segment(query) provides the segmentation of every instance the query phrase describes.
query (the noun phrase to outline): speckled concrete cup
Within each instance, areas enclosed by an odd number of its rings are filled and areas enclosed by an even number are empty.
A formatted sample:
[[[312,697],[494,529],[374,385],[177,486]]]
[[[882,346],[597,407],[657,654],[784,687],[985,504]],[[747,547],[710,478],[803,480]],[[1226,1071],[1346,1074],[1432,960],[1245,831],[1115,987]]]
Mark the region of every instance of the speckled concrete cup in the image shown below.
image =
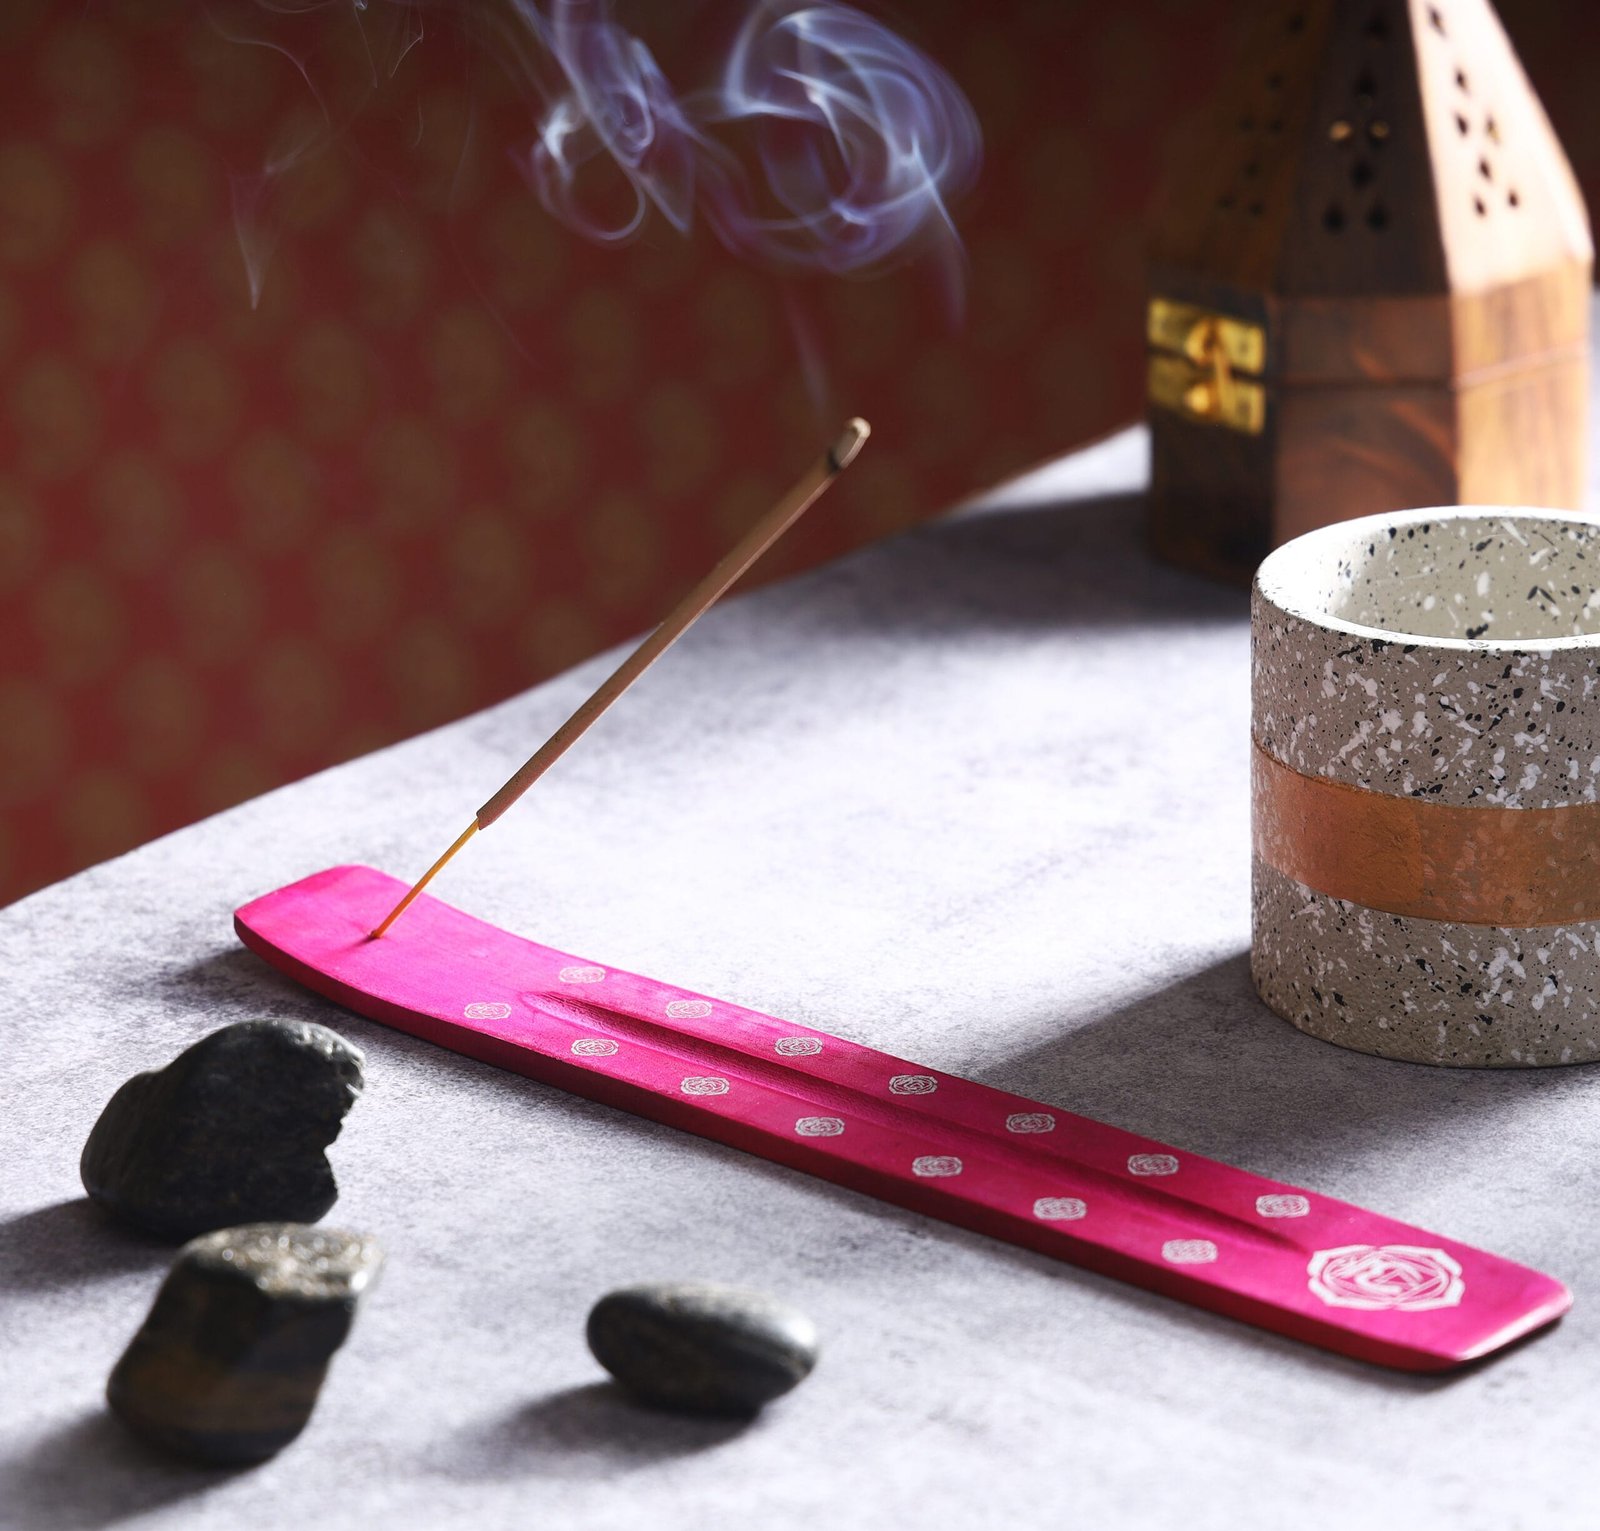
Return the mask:
[[[1600,524],[1563,512],[1492,507],[1448,507],[1401,512],[1331,525],[1289,542],[1260,565],[1253,592],[1253,980],[1266,1003],[1305,1032],[1346,1047],[1391,1058],[1451,1066],[1508,1067],[1590,1062],[1600,1053]]]

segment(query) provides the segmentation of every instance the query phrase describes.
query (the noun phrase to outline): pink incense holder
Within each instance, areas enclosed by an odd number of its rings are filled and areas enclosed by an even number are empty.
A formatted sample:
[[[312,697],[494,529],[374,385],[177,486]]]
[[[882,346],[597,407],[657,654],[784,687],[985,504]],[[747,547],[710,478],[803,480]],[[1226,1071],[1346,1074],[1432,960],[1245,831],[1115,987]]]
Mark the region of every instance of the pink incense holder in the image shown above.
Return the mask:
[[[369,867],[331,868],[251,902],[236,912],[235,927],[247,947],[305,986],[361,1015],[497,1066],[802,1170],[843,1186],[1351,1357],[1408,1370],[1439,1371],[1482,1358],[1558,1318],[1571,1306],[1571,1293],[1554,1278],[1413,1226],[757,1012],[540,946],[424,895],[381,941],[367,935],[406,885]]]

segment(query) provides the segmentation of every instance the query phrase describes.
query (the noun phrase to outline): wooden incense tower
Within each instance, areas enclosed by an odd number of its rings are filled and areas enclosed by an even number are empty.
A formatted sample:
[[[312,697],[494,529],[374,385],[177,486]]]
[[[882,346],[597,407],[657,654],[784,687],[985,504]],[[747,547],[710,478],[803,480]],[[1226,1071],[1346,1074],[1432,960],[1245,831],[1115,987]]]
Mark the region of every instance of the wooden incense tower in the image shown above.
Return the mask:
[[[1147,333],[1153,458],[1151,527],[1158,553],[1242,581],[1271,547],[1327,522],[1410,506],[1486,502],[1575,508],[1584,490],[1591,241],[1585,207],[1567,161],[1488,0],[1278,0],[1264,7],[1235,74],[1158,208],[1152,241]]]

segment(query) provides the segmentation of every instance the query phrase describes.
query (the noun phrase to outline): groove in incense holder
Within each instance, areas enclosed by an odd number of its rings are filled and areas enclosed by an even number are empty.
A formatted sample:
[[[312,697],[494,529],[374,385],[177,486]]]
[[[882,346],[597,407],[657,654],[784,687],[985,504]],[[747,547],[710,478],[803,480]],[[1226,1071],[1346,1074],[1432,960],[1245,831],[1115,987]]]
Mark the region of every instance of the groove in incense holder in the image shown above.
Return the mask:
[[[1572,1300],[1561,1282],[1495,1256],[1336,1200],[1274,1182],[1061,1110],[901,1060],[829,1035],[542,947],[424,896],[395,938],[377,944],[364,934],[402,884],[372,868],[339,866],[267,895],[237,911],[235,926],[245,945],[309,988],[368,1017],[466,1054],[947,1221],[1347,1355],[1408,1370],[1443,1370],[1489,1354],[1561,1316]]]

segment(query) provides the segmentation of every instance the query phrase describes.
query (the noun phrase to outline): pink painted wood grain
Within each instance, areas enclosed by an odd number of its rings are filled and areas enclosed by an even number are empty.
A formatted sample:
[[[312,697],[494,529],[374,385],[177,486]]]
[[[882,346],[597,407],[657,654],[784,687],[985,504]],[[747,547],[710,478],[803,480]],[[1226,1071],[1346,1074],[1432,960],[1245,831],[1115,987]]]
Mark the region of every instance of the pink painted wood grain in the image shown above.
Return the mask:
[[[366,936],[405,885],[369,867],[331,868],[258,899],[237,911],[235,925],[244,944],[310,989],[364,1016],[493,1064],[796,1168],[852,1189],[1352,1357],[1414,1371],[1442,1370],[1480,1358],[1562,1316],[1572,1297],[1554,1278],[1430,1232],[1087,1119],[719,1000],[542,947],[424,895],[381,942]]]

